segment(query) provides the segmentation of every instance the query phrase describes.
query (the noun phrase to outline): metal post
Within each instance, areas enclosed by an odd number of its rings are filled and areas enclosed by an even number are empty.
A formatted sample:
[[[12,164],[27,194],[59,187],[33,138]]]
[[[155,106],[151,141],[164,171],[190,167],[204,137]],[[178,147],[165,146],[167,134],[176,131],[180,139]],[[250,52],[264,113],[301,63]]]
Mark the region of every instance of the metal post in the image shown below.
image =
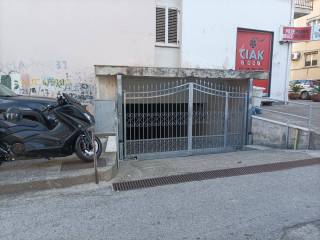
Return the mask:
[[[290,140],[289,136],[290,138],[290,128],[288,123],[288,119],[287,121],[286,136],[286,149],[289,149]]]
[[[118,151],[117,157],[118,161],[121,159],[123,159],[123,122],[123,98],[122,79],[122,75],[118,75],[116,76],[117,84],[117,102],[118,120],[118,147],[117,151]]]
[[[123,120],[124,118],[123,125],[123,147],[124,157],[127,153],[127,149],[126,148],[127,144],[126,139],[127,141],[127,124],[126,120],[127,116],[126,109],[126,94],[123,90]]]
[[[93,149],[94,165],[95,181],[96,184],[99,184],[99,175],[97,167],[97,163],[96,148],[95,139],[94,130],[92,130],[92,141]]]
[[[229,94],[230,93],[226,92],[225,99],[225,106],[224,123],[224,148],[228,147],[227,146],[228,134],[228,126],[229,110],[228,102],[229,100]]]
[[[310,148],[310,141],[311,131],[312,115],[312,107],[313,106],[309,105],[309,112],[308,127],[308,135],[307,150],[311,149]]]
[[[193,83],[189,83],[189,87],[188,104],[188,151],[192,151],[192,137],[193,113]]]
[[[246,106],[248,111],[247,112],[247,128],[246,126],[247,138],[246,143],[248,144],[252,144],[252,117],[252,100],[253,82],[253,78],[249,79],[248,93],[247,100],[247,106]]]
[[[248,101],[248,97],[247,93],[245,93],[244,98],[244,112],[243,119],[244,117],[243,128],[244,128],[243,135],[243,141],[242,146],[249,143],[248,142],[247,136],[248,134],[247,123],[247,115]]]

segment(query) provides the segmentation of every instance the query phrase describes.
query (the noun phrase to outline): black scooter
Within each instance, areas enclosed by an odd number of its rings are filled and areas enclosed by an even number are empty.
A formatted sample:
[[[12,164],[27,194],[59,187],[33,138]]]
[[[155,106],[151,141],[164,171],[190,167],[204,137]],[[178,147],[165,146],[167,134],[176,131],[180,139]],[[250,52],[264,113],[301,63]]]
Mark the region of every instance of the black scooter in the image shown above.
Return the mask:
[[[93,161],[94,157],[94,147],[92,143],[92,128],[95,123],[94,117],[76,100],[66,94],[63,94],[57,98],[57,104],[53,106],[49,106],[43,110],[43,115],[51,117],[51,124],[46,126],[39,122],[26,119],[24,119],[20,110],[16,109],[8,109],[0,119],[0,164],[5,161],[9,161],[17,158],[28,157],[26,158],[41,157],[62,157],[71,155],[74,153],[82,160],[88,162]],[[100,157],[102,150],[102,144],[98,137],[95,137],[95,146],[97,159]]]

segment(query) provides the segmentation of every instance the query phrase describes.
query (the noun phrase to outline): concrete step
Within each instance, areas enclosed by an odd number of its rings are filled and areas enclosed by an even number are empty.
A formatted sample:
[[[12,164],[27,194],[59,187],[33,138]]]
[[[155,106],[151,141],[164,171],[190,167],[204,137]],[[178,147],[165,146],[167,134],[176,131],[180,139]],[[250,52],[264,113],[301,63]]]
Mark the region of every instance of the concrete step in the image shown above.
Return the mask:
[[[43,190],[55,188],[63,188],[86,183],[95,182],[94,162],[83,162],[74,155],[66,158],[55,158],[50,160],[42,159],[20,160],[4,163],[0,168],[0,194],[19,193],[29,191]],[[107,137],[102,140],[103,148],[104,150],[98,162],[98,173],[100,181],[109,181],[116,175],[118,170],[116,157],[117,155],[113,148],[107,147],[108,143],[111,147],[115,139]]]

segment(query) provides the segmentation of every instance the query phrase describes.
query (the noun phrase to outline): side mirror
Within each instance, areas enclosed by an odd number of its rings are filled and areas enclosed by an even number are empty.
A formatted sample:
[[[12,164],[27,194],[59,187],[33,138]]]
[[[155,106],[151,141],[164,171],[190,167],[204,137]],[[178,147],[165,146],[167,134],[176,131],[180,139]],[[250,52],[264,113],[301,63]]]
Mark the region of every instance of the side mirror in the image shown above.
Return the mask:
[[[3,114],[4,119],[8,121],[12,121],[16,122],[17,121],[21,121],[23,117],[23,115],[21,111],[17,108],[8,108]]]
[[[57,99],[58,105],[61,106],[65,104],[65,100],[63,96],[59,95],[58,94]]]

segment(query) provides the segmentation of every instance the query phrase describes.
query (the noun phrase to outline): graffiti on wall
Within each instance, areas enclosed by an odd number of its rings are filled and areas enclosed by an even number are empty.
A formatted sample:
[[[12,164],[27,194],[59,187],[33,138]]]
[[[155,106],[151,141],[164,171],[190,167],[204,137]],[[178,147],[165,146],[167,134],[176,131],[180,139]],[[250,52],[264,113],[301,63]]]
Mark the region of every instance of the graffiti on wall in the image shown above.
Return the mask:
[[[55,97],[59,94],[63,93],[67,93],[78,100],[84,103],[91,103],[95,95],[94,74],[87,71],[69,71],[67,61],[56,61],[49,67],[41,65],[37,65],[37,68],[33,66],[28,66],[22,62],[15,64],[14,63],[3,65],[0,64],[0,83],[13,90],[15,93],[23,95],[30,95],[50,97]]]

